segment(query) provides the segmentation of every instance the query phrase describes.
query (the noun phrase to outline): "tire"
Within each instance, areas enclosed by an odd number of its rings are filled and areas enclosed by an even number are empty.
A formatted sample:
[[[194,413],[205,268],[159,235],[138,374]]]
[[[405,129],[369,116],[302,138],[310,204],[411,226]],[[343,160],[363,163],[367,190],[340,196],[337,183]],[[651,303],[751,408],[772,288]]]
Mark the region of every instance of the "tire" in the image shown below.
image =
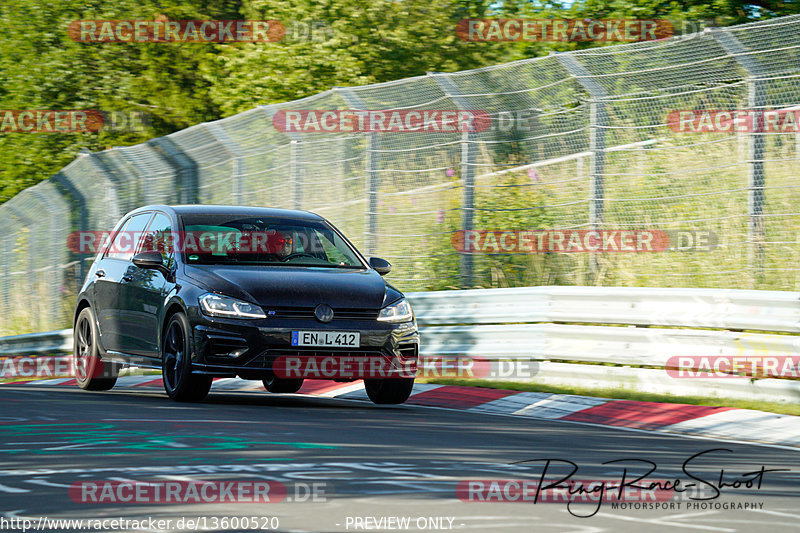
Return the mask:
[[[189,336],[190,326],[184,313],[180,312],[171,316],[164,331],[165,332],[162,342],[162,379],[165,390],[169,397],[175,401],[188,402],[200,401],[207,396],[212,384],[212,376],[193,374],[191,370],[191,358],[192,350]]]
[[[393,379],[365,379],[364,382],[366,392],[371,401],[376,404],[400,404],[405,402],[411,394],[414,382],[414,378],[395,378]]]
[[[81,389],[93,391],[101,391],[110,390],[116,383],[120,365],[102,361],[99,355],[99,348],[97,342],[97,331],[93,312],[90,307],[86,307],[80,312],[76,321],[73,333],[73,361],[75,377],[77,384]]]
[[[271,377],[261,380],[266,390],[272,393],[295,393],[300,390],[304,382],[304,379],[287,379],[279,378],[275,376],[271,376]]]

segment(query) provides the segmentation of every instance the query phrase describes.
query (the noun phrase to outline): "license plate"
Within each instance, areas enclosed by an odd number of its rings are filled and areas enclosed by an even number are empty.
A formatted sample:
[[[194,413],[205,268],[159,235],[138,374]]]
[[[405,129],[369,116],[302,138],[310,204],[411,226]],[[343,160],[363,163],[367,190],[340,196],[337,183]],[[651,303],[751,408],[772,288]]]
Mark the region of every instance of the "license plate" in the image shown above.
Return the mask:
[[[310,346],[333,347],[360,347],[360,333],[356,332],[326,331],[292,331],[292,346]]]

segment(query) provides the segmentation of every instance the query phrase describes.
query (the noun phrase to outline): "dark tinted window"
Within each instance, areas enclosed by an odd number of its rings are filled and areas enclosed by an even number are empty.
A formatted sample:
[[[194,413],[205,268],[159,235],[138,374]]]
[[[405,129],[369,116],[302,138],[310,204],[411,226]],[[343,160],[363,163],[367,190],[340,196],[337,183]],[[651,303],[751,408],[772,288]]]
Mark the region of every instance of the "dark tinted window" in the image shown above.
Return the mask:
[[[157,251],[161,253],[165,266],[172,268],[174,261],[174,253],[172,229],[172,225],[170,217],[162,213],[156,213],[152,221],[144,234],[138,251]]]
[[[115,237],[105,257],[123,260],[130,260],[132,257],[137,244],[141,240],[142,234],[152,216],[152,212],[134,215]]]
[[[316,266],[347,268],[365,268],[356,253],[331,226],[322,221],[265,216],[261,217],[234,215],[193,215],[181,215],[182,231],[180,237],[183,256],[188,264],[226,264]]]

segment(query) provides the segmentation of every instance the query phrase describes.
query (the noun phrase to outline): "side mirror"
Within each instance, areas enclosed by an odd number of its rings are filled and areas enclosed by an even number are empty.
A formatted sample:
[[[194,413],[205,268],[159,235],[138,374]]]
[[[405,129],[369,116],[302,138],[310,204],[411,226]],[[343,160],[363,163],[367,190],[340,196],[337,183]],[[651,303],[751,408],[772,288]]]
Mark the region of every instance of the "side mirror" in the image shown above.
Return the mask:
[[[132,259],[133,264],[140,268],[147,269],[160,269],[164,268],[163,258],[160,252],[152,251],[145,251],[135,255]]]
[[[376,257],[370,257],[369,262],[370,266],[375,270],[382,276],[388,274],[391,270],[391,265],[387,260]]]

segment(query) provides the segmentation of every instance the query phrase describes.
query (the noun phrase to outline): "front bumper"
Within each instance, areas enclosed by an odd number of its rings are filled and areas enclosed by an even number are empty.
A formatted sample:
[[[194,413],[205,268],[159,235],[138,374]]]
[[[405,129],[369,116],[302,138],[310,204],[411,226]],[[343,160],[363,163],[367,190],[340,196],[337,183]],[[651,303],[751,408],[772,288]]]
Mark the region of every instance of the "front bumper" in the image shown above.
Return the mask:
[[[326,324],[312,319],[292,318],[239,319],[208,317],[197,311],[190,317],[194,349],[193,372],[221,376],[237,376],[247,379],[263,379],[277,375],[282,378],[288,360],[290,366],[300,360],[311,365],[328,359],[333,360],[331,366],[340,368],[337,362],[348,361],[343,366],[347,371],[333,375],[327,372],[319,375],[307,374],[295,376],[307,379],[334,379],[346,381],[375,375],[363,376],[359,369],[370,368],[369,364],[357,364],[362,360],[382,360],[385,368],[397,368],[405,370],[401,377],[407,377],[410,370],[416,371],[419,349],[419,336],[416,321],[394,324],[368,319],[338,319]],[[308,331],[335,331],[356,332],[360,333],[360,346],[349,348],[291,346],[292,331]]]

